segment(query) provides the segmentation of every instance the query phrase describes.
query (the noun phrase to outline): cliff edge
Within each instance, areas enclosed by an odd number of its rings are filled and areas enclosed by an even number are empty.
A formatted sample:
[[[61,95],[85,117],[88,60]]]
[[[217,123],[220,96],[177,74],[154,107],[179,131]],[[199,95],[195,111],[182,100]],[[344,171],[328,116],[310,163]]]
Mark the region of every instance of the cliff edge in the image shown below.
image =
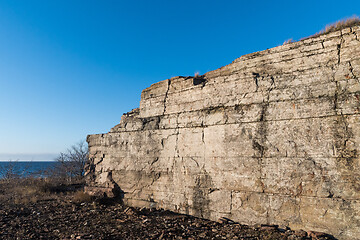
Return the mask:
[[[272,224],[285,225],[291,228],[327,232],[340,239],[360,239],[360,113],[360,26],[356,26],[240,57],[231,64],[197,77],[176,77],[153,84],[142,92],[140,107],[124,115],[119,124],[108,133],[88,136],[90,159],[86,170],[88,193],[120,197],[127,205],[161,208],[214,220],[224,217],[246,224]]]

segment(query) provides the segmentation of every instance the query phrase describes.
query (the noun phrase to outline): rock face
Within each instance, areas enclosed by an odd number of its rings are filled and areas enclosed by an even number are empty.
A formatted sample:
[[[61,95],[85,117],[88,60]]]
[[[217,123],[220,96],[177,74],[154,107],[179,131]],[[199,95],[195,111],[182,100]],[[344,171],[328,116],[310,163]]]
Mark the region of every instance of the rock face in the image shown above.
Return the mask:
[[[108,133],[88,136],[90,161],[87,167],[88,192],[122,197],[127,205],[161,208],[214,220],[224,217],[246,224],[273,224],[286,225],[294,229],[300,229],[327,232],[341,239],[360,239],[360,47],[360,27],[358,26],[243,56],[226,66],[198,77],[177,77],[156,83],[142,92],[140,107],[122,116],[121,122]]]

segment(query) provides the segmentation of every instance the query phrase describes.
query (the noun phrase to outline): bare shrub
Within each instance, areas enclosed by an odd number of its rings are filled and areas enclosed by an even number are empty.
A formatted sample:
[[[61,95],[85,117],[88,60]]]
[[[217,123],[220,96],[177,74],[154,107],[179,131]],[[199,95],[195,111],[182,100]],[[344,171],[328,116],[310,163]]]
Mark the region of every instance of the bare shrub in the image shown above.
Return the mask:
[[[82,178],[84,174],[84,168],[85,164],[88,160],[88,149],[87,144],[83,141],[82,141],[70,147],[64,154],[62,151],[56,159],[55,158],[56,162],[52,168],[48,169],[45,173],[46,176],[56,178],[64,179],[69,182],[76,180],[78,180]]]
[[[28,174],[28,170],[29,166],[27,165],[23,165],[21,168],[17,161],[11,161],[10,159],[10,161],[0,165],[0,173],[1,179],[6,180],[4,181],[9,181],[14,179],[18,179],[24,177]]]

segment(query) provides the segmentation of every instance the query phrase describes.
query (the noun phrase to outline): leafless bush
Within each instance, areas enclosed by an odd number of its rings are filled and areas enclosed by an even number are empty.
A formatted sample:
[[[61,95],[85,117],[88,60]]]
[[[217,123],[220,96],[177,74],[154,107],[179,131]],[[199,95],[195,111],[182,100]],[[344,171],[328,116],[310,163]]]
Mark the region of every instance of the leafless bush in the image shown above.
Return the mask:
[[[0,165],[0,178],[6,181],[9,181],[15,179],[19,179],[25,177],[28,173],[29,166],[25,165],[24,164],[21,168],[17,161],[10,161]]]
[[[84,171],[84,166],[88,159],[88,148],[84,141],[82,141],[70,147],[64,154],[62,151],[56,159],[55,158],[56,162],[52,168],[47,170],[46,175],[50,177],[65,179],[68,181],[73,181],[73,180],[82,178]]]

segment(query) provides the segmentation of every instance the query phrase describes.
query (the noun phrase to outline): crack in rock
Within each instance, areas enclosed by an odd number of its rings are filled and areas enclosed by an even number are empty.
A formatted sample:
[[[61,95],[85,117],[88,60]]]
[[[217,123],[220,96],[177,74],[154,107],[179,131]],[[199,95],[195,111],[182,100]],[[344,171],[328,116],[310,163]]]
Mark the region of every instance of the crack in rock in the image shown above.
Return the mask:
[[[355,80],[356,79],[358,82],[359,80],[359,79],[355,74],[353,71],[354,71],[354,70],[350,61],[349,62],[349,69]]]
[[[259,73],[257,73],[253,72],[252,75],[253,73],[253,77],[255,82],[256,88],[256,93],[258,91],[259,85],[258,80],[259,82],[258,78],[260,77]]]
[[[163,115],[165,115],[166,109],[166,103],[168,95],[169,89],[170,89],[171,81],[170,79],[166,80],[168,81],[167,89],[165,93],[164,100],[164,106]]]

